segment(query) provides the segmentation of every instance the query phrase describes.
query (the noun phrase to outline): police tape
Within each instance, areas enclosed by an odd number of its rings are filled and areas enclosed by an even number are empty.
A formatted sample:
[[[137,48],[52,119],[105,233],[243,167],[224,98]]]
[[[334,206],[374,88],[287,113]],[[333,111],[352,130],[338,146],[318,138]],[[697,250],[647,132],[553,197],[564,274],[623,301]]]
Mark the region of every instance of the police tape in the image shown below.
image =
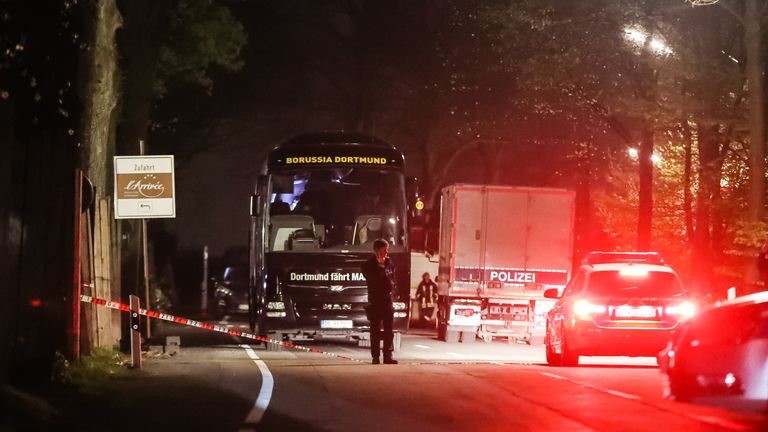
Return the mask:
[[[232,329],[223,326],[206,323],[165,313],[158,312],[140,308],[139,314],[149,317],[188,326],[227,334],[243,338],[282,346],[288,348],[347,360],[357,362],[363,362],[362,360],[338,354],[326,352],[315,348],[305,347],[288,342],[271,339],[253,334]],[[131,310],[129,305],[86,295],[80,295],[81,302],[126,312],[130,312]]]

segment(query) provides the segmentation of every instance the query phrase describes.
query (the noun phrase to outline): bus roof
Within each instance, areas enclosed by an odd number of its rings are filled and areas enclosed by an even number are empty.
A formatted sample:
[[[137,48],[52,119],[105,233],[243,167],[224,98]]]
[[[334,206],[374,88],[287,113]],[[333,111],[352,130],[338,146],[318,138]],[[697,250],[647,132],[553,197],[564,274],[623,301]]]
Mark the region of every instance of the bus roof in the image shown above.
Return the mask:
[[[339,144],[343,145],[358,144],[368,146],[395,149],[393,145],[371,135],[355,132],[347,132],[340,131],[336,132],[330,132],[308,133],[298,135],[283,142],[277,145],[274,149],[293,147],[303,147],[321,145],[330,145]]]

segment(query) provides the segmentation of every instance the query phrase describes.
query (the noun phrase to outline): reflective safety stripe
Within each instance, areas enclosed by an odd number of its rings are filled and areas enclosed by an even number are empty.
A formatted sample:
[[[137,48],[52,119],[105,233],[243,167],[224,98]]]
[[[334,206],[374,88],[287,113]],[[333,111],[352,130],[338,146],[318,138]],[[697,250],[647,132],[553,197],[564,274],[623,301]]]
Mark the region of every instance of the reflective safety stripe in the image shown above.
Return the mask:
[[[192,327],[229,334],[235,336],[244,338],[283,346],[289,348],[307,352],[315,353],[361,363],[365,363],[364,361],[350,357],[333,353],[322,351],[316,348],[310,348],[283,341],[274,340],[253,334],[244,332],[194,320],[140,308],[139,313],[150,318],[158,319]],[[129,305],[85,295],[80,295],[81,302],[88,303],[121,311],[130,312],[130,307]]]

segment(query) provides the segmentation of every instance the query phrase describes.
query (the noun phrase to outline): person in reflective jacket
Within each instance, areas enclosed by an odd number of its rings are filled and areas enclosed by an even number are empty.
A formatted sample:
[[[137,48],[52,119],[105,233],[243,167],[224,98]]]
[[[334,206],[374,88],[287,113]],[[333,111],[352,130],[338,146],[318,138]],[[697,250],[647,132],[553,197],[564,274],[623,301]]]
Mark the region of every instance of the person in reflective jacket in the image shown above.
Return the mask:
[[[431,319],[434,312],[435,306],[438,300],[437,285],[432,281],[428,272],[425,272],[422,277],[422,281],[418,286],[415,295],[420,307],[419,324],[421,326],[426,326]]]
[[[392,358],[393,346],[393,311],[392,295],[395,288],[395,270],[388,255],[388,242],[383,239],[376,239],[373,243],[374,256],[367,260],[362,266],[362,272],[367,282],[368,288],[368,303],[366,310],[370,324],[372,364],[380,364],[380,342],[383,338],[383,355],[385,364],[397,364],[398,362]]]

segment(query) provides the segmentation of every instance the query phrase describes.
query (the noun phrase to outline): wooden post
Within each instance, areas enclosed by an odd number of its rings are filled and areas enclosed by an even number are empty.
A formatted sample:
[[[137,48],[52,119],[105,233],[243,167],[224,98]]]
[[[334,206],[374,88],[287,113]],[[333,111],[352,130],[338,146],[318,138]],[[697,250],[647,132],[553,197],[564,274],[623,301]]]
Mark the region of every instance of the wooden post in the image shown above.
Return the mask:
[[[149,265],[149,258],[147,228],[147,220],[144,218],[141,219],[142,225],[143,264],[145,292],[145,304],[147,309],[150,310],[152,305],[151,301],[150,292]],[[151,322],[148,320],[146,324],[146,336],[148,340],[151,336]],[[145,155],[145,148],[144,141],[140,139],[140,155]]]
[[[130,317],[129,321],[131,327],[130,332],[132,367],[142,369],[141,346],[140,321],[140,301],[139,296],[131,295],[129,296],[130,302]]]
[[[73,226],[74,233],[73,238],[74,243],[73,248],[73,255],[71,303],[71,308],[69,316],[68,337],[69,358],[76,361],[80,356],[80,304],[81,282],[81,246],[80,248],[81,234],[82,196],[82,182],[83,178],[81,169],[77,168],[75,171],[74,215]]]
[[[209,257],[208,246],[204,246],[203,253],[203,278],[201,286],[201,311],[204,316],[207,312],[208,308],[207,299],[208,301],[208,284],[209,274],[208,263]]]

